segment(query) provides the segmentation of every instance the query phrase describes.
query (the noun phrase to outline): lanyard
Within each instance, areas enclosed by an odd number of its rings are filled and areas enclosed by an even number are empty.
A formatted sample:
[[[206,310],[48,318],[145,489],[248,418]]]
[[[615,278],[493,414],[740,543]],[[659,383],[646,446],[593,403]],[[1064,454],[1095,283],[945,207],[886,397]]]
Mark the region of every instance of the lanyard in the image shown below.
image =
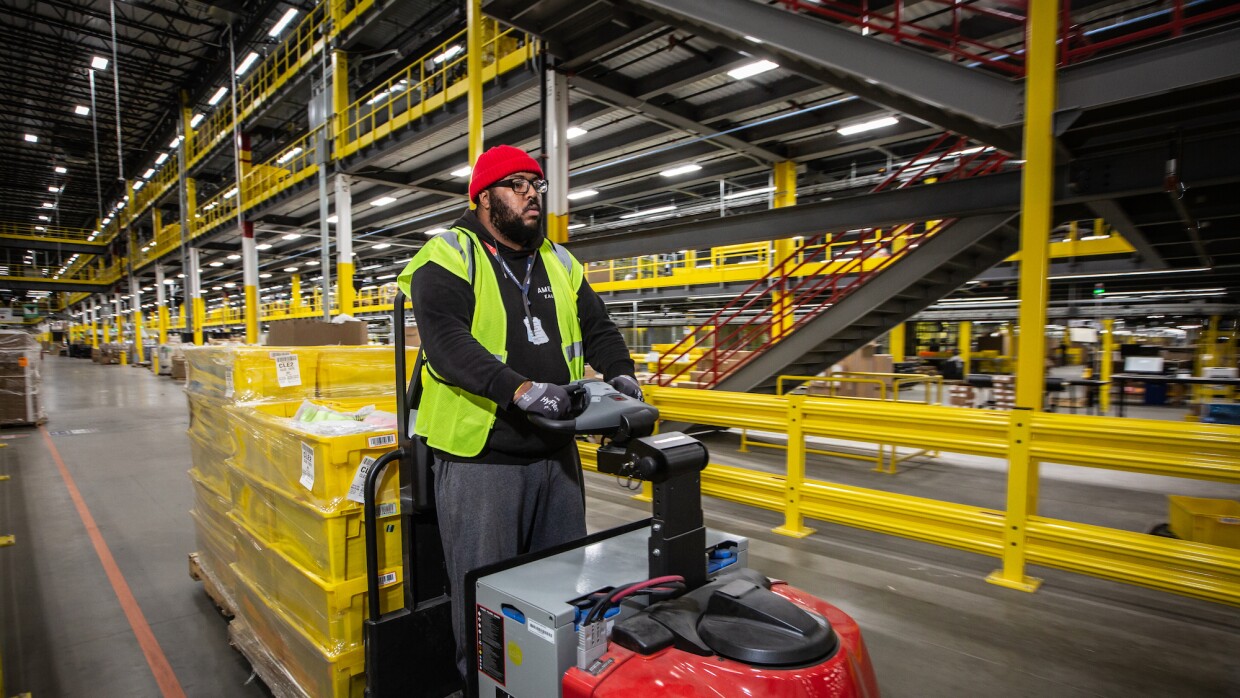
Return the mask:
[[[536,253],[531,253],[527,262],[527,268],[524,282],[520,281],[494,246],[484,242],[485,247],[500,264],[505,274],[522,292],[522,299],[526,317],[532,327],[533,321],[531,307],[528,295]]]

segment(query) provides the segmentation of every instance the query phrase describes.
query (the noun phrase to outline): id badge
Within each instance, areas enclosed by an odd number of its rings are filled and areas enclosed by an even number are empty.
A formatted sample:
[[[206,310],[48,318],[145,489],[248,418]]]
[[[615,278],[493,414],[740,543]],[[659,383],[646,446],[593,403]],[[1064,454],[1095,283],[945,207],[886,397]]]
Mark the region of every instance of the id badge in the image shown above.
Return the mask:
[[[533,323],[531,328],[531,320],[528,316],[523,320],[527,333],[527,338],[530,343],[536,345],[540,345],[549,342],[549,338],[542,327],[541,320],[534,316]]]

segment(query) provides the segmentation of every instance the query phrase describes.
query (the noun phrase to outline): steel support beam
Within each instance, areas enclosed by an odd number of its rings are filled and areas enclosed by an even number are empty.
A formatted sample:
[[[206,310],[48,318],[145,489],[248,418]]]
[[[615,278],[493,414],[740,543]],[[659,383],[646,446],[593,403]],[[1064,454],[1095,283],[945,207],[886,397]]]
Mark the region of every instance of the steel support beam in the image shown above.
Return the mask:
[[[713,0],[707,4],[694,0],[621,0],[621,4],[676,27],[694,32],[714,42],[773,60],[783,68],[847,91],[869,101],[987,143],[1008,152],[1019,152],[1019,139],[1002,128],[1019,121],[1021,114],[1020,86],[1006,79],[945,61],[906,47],[877,41],[843,28],[749,0]],[[763,42],[756,46],[744,36],[755,37]]]
[[[1104,199],[1087,203],[1091,211],[1114,227],[1137,251],[1141,258],[1156,268],[1164,268],[1168,265],[1142,231],[1133,222],[1118,201],[1111,199]]]
[[[634,96],[602,79],[588,79],[579,75],[575,75],[570,78],[573,85],[617,106],[632,109],[675,128],[697,135],[710,138],[711,143],[721,148],[725,148],[749,155],[766,164],[770,164],[786,159],[784,155],[732,135],[725,134],[719,130],[696,121],[673,108],[658,106]]]
[[[1122,103],[1219,81],[1240,77],[1240,28],[1233,27],[1219,32],[1174,39],[1149,48],[1131,51],[1063,69],[1059,78],[1058,102],[1060,110],[1085,110]]]

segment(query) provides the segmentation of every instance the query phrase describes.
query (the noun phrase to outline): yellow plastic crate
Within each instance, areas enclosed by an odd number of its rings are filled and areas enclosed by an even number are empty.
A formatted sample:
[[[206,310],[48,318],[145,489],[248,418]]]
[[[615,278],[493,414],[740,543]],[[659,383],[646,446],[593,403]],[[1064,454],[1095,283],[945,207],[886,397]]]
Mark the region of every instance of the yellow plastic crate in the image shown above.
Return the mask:
[[[333,654],[362,644],[363,623],[367,616],[367,577],[360,576],[342,582],[330,583],[304,569],[281,552],[278,548],[260,539],[240,522],[233,520],[237,527],[236,566],[271,603],[276,605],[323,649]],[[398,559],[396,566],[381,570],[381,607],[384,613],[398,609],[403,603],[403,570]]]
[[[222,493],[214,487],[196,469],[192,469],[188,472],[194,491],[194,504],[193,509],[209,519],[215,528],[227,530],[232,527],[227,517],[233,506],[231,495]],[[222,492],[230,492],[227,485]]]
[[[295,495],[325,512],[332,512],[361,506],[346,498],[363,458],[378,458],[395,447],[396,431],[377,431],[341,436],[322,436],[301,431],[289,420],[303,404],[299,401],[236,405],[229,408],[238,449],[231,462],[237,469]],[[370,405],[387,412],[395,412],[395,400],[391,396],[376,400],[360,398],[317,402],[341,411],[351,412]],[[306,467],[311,467],[313,475],[307,488]]]
[[[394,348],[390,346],[271,347],[262,346],[223,345],[186,348],[187,374],[186,390],[189,394],[236,402],[291,400],[306,398],[331,399],[378,395],[393,396],[395,391]],[[274,353],[296,355],[296,370],[285,374],[282,386]],[[407,355],[410,367],[416,358],[416,351],[410,350]]]
[[[359,505],[338,512],[326,512],[246,473],[231,469],[233,475],[233,516],[244,524],[246,528],[302,568],[330,583],[338,583],[364,576],[366,569],[366,557],[363,510]],[[395,468],[389,468],[380,489],[379,510],[382,518],[378,540],[379,565],[381,569],[400,566],[402,558],[401,535]]]
[[[282,694],[293,694],[297,691],[314,698],[363,698],[365,691],[365,666],[364,651],[360,646],[337,653],[325,651],[283,611],[262,594],[255,583],[235,566],[233,570],[237,580],[237,612],[240,623],[234,621],[229,632],[242,631],[233,638],[253,661],[257,655],[271,674],[287,684],[275,688]]]
[[[277,347],[230,345],[185,347],[187,371],[186,391],[191,395],[203,396],[231,402],[244,402],[260,400],[290,400],[316,396],[316,384],[318,347]],[[282,386],[277,370],[277,362],[273,354],[291,353],[297,356],[297,364]]]
[[[195,541],[200,563],[216,581],[221,592],[225,594],[230,605],[236,597],[236,588],[237,584],[233,567],[237,560],[236,549],[236,525],[229,522],[231,529],[227,531],[219,529],[206,517],[201,515],[196,510],[189,513],[195,524]]]
[[[194,432],[188,432],[192,467],[191,476],[201,482],[219,495],[224,496],[231,495],[228,471],[231,454],[214,442],[206,440]]]
[[[1172,532],[1179,538],[1207,544],[1236,548],[1240,548],[1240,501],[1223,499],[1198,498],[1185,496],[1169,495],[1170,525]]]
[[[332,400],[354,398],[373,398],[382,396],[394,399],[395,392],[395,348],[391,346],[357,347],[333,347],[319,347],[316,378],[317,388],[316,395],[321,400]],[[406,354],[407,371],[411,372],[417,353],[417,349],[408,349]]]

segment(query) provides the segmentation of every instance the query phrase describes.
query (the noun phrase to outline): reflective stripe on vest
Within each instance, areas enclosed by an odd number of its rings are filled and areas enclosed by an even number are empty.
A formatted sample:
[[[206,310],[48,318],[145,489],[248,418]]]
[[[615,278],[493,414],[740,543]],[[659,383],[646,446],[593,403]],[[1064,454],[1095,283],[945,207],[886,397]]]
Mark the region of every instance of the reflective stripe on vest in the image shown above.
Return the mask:
[[[458,227],[430,239],[400,274],[397,285],[408,295],[412,276],[423,265],[433,262],[471,284],[475,299],[471,333],[488,352],[501,362],[506,361],[507,315],[499,289],[499,279],[480,242],[472,232]],[[481,452],[495,419],[496,404],[489,399],[472,394],[438,379],[428,371],[435,358],[429,355],[423,375],[424,390],[414,432],[425,437],[432,448],[470,458]],[[580,321],[577,315],[577,291],[584,276],[584,267],[562,246],[545,240],[539,251],[551,286],[564,356],[571,380],[580,380],[584,374],[584,359]]]

